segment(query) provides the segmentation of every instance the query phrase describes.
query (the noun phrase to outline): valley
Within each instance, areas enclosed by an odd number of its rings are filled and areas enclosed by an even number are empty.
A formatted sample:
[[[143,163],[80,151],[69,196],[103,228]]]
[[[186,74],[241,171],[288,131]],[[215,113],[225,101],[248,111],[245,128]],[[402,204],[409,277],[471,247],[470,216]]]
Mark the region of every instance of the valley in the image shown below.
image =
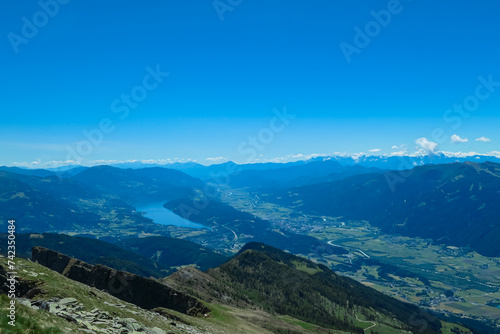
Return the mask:
[[[348,254],[336,254],[326,255],[313,252],[301,255],[326,265],[339,274],[355,279],[378,290],[397,298],[420,305],[425,308],[439,312],[446,316],[456,316],[493,324],[500,324],[500,310],[497,306],[500,302],[500,258],[483,256],[469,249],[437,244],[429,239],[414,238],[385,234],[365,221],[344,220],[340,217],[316,216],[297,211],[261,200],[264,196],[245,189],[231,189],[224,190],[221,199],[239,209],[270,221],[274,228],[312,236],[329,244],[338,246],[348,250]]]
[[[315,276],[326,268],[398,300],[414,304],[445,321],[462,324],[486,333],[492,333],[500,324],[500,258],[487,255],[497,251],[494,236],[497,230],[494,205],[497,195],[498,164],[489,163],[479,164],[468,163],[417,167],[403,187],[388,193],[382,170],[339,167],[337,163],[319,161],[285,167],[274,166],[268,174],[265,169],[248,170],[239,177],[224,184],[212,182],[211,178],[199,179],[179,171],[162,168],[123,169],[107,166],[89,168],[63,178],[50,175],[23,175],[6,171],[0,173],[0,181],[4,184],[0,205],[4,212],[24,212],[18,221],[24,257],[33,246],[51,247],[68,255],[82,258],[94,265],[103,264],[140,275],[159,279],[195,268],[205,271],[224,267],[223,263],[256,241],[314,262],[291,261],[295,277],[303,272]],[[328,325],[340,328],[382,328],[383,324],[367,311],[350,313],[329,302],[323,306],[345,314],[347,320]],[[273,284],[258,299],[251,288],[242,295],[240,290],[249,288],[243,280],[232,296],[243,301],[254,298],[259,308],[267,310],[276,293],[283,288]],[[297,322],[308,310],[300,308],[281,309],[275,304],[271,310],[282,315],[281,323]],[[469,223],[451,211],[461,202],[470,213]],[[482,231],[493,230],[493,235],[485,234],[483,243],[477,230],[470,234],[472,221]],[[207,293],[194,284],[185,293],[201,296]],[[282,279],[293,287],[294,281],[285,276],[271,277],[271,282]],[[206,167],[214,172],[228,167],[223,164]],[[398,222],[403,219],[410,222],[408,229]],[[83,250],[89,247],[99,250],[88,254]],[[251,180],[256,177],[261,179],[254,187]],[[460,227],[452,230],[453,218]],[[209,289],[208,300],[217,294]],[[312,316],[302,325],[309,328]],[[316,318],[316,325],[326,325]],[[206,189],[216,190],[207,196]],[[327,174],[331,168],[339,173]],[[394,325],[385,319],[388,328]],[[252,258],[253,266],[259,261]],[[228,290],[222,286],[217,291]]]

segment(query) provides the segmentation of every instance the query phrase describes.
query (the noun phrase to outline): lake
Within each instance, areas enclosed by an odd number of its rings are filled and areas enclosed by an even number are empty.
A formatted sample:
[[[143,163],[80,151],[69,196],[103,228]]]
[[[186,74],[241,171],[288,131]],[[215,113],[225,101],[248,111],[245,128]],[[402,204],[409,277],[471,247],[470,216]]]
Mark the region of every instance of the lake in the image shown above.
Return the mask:
[[[136,205],[136,210],[141,212],[145,212],[144,216],[153,220],[155,223],[163,225],[172,225],[181,227],[198,228],[209,228],[204,225],[192,222],[177,215],[171,211],[163,207],[163,203],[151,203],[147,204],[141,204]]]

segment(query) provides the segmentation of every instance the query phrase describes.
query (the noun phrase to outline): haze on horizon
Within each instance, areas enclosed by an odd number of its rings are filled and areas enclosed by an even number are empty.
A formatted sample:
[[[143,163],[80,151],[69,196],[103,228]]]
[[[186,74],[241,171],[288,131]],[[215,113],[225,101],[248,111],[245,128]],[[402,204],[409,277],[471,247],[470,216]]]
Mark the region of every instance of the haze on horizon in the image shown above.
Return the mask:
[[[301,159],[318,154],[361,154],[388,155],[448,152],[459,155],[474,153],[500,156],[498,127],[500,116],[500,38],[499,3],[492,0],[479,3],[395,0],[360,3],[319,1],[314,3],[299,1],[214,1],[193,5],[180,1],[156,1],[114,3],[43,0],[19,3],[11,1],[2,3],[0,26],[3,36],[1,46],[3,110],[0,125],[0,165],[43,166],[79,162],[146,160],[161,161],[195,161],[206,164],[231,160],[239,163]]]

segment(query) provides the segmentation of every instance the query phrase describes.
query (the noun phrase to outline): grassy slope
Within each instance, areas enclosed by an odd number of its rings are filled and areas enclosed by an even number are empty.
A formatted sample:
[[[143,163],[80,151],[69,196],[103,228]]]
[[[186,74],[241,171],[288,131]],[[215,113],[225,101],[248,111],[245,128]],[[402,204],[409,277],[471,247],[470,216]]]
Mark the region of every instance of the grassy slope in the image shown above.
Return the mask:
[[[203,298],[237,306],[256,307],[273,313],[284,314],[298,318],[302,321],[332,328],[350,328],[356,321],[356,317],[365,314],[380,323],[385,323],[388,327],[401,328],[406,327],[399,321],[393,321],[393,316],[406,320],[409,314],[418,309],[408,304],[398,302],[371,289],[366,288],[355,282],[338,276],[325,267],[266,246],[267,252],[256,251],[252,249],[245,250],[236,257],[218,268],[210,270],[206,274],[197,272],[191,269],[181,271],[169,277],[167,281],[188,292],[196,293]],[[374,312],[371,307],[375,308],[381,312]]]
[[[268,313],[257,310],[228,307],[210,303],[206,303],[212,311],[208,318],[195,318],[171,310],[167,312],[176,317],[177,326],[171,325],[173,317],[169,319],[159,316],[152,316],[152,313],[120,300],[96,289],[71,280],[45,267],[27,260],[15,258],[20,278],[28,280],[40,280],[44,294],[33,299],[48,299],[52,297],[66,298],[71,297],[76,298],[84,307],[87,311],[96,308],[121,318],[133,318],[145,326],[162,328],[166,333],[186,333],[190,330],[194,333],[235,334],[259,334],[280,333],[325,333],[329,332],[318,326],[306,324],[307,329],[302,325],[296,324],[300,321],[292,318],[285,320],[273,316]],[[18,319],[16,331],[7,332],[4,322],[0,322],[0,333],[46,334],[67,333],[83,333],[73,324],[48,312],[36,310],[17,304],[17,313]],[[0,296],[0,316],[3,320],[8,300],[5,296]],[[6,266],[7,259],[0,256],[0,265]],[[123,308],[105,304],[105,302],[112,304],[120,304],[128,306]],[[329,333],[343,333],[337,331],[333,332]]]

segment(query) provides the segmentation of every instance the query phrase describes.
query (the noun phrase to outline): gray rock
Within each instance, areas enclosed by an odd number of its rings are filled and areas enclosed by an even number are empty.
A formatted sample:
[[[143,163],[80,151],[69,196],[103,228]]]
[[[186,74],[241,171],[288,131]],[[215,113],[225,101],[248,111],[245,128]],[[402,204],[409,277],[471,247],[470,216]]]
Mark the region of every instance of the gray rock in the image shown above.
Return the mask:
[[[152,309],[158,307],[166,307],[185,314],[191,315],[204,314],[210,311],[205,305],[195,298],[180,292],[159,281],[138,276],[127,272],[119,271],[100,265],[91,265],[79,260],[69,257],[65,255],[42,247],[33,247],[32,252],[32,259],[45,266],[62,274],[71,279],[104,291],[116,297],[145,309]]]
[[[88,329],[80,329],[81,332],[92,334],[96,334],[96,332],[92,330]]]
[[[65,319],[72,322],[77,323],[77,321],[72,314],[69,313],[64,311],[58,311],[56,314],[56,315]]]
[[[63,298],[65,299],[61,299],[59,302],[60,305],[73,304],[78,304],[78,301],[74,298]]]
[[[143,329],[143,326],[137,322],[138,321],[132,318],[124,318],[126,319],[121,319],[120,323],[124,325],[125,327],[131,331],[138,331]]]
[[[96,318],[99,319],[112,319],[112,318],[109,314],[108,312],[104,311],[103,311],[98,314],[97,314]]]
[[[39,307],[41,310],[50,311],[50,303],[46,301],[42,301],[42,302],[39,306]]]
[[[28,299],[17,299],[18,302],[31,307],[48,311],[60,317],[79,325],[81,331],[85,333],[100,334],[167,334],[163,330],[157,327],[151,328],[146,327],[133,318],[115,318],[108,312],[95,308],[87,312],[82,305],[74,298],[66,298],[62,299],[56,298],[52,298],[47,300],[32,301]],[[150,320],[160,314],[147,312],[143,310],[139,312],[128,310],[136,314],[149,315]],[[125,306],[120,304],[104,303],[107,305],[118,307]]]
[[[91,314],[96,314],[100,312],[101,311],[97,308],[92,309],[91,311],[87,312]]]
[[[21,298],[17,298],[16,301],[18,303],[25,306],[30,307],[31,307],[31,301],[29,299]]]

